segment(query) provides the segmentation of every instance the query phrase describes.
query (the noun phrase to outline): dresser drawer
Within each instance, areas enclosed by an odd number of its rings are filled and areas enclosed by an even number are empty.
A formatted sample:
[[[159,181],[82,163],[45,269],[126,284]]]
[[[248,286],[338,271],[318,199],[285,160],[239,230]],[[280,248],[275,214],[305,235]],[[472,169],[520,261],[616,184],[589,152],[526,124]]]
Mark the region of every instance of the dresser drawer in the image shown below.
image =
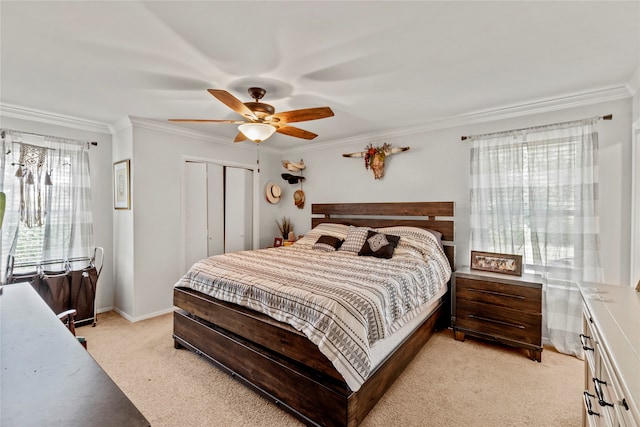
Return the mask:
[[[617,416],[615,407],[620,400],[617,399],[612,381],[612,377],[606,365],[605,358],[601,357],[603,349],[599,345],[596,351],[598,355],[599,367],[591,379],[594,385],[594,389],[599,408],[603,412],[607,414],[607,416],[611,421],[611,425],[618,425]]]
[[[462,300],[457,299],[456,312],[456,327],[476,331],[480,331],[486,334],[494,335],[529,344],[539,346],[541,342],[541,313],[530,312],[504,307],[488,305],[481,302]]]
[[[459,304],[463,301],[471,301],[489,304],[496,306],[505,307],[517,310],[539,313],[541,312],[541,289],[533,287],[512,285],[482,280],[470,279],[462,277],[456,277],[456,303]]]
[[[586,383],[586,389],[583,393],[583,427],[612,427],[613,411],[609,408],[603,408],[599,405],[598,398],[595,391],[594,382],[590,380]]]

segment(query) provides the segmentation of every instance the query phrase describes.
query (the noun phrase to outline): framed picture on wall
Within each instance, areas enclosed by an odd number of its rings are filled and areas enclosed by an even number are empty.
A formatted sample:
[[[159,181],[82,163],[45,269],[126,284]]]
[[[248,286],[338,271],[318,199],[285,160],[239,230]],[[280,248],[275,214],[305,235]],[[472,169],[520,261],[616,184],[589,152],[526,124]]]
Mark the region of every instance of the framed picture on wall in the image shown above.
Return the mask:
[[[521,276],[522,274],[522,256],[520,255],[485,252],[471,251],[471,263],[470,268],[476,270],[487,271],[497,273]]]
[[[114,163],[113,167],[114,187],[114,209],[130,209],[130,160],[127,159]]]

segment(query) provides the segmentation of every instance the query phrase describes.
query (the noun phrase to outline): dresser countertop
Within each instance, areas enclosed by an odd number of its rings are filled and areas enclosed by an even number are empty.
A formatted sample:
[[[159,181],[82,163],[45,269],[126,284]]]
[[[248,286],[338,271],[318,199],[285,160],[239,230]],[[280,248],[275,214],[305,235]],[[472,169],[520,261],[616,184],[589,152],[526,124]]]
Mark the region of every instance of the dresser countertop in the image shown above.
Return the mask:
[[[607,354],[617,375],[621,379],[625,394],[631,401],[627,402],[636,421],[640,420],[640,293],[631,287],[607,285],[592,283],[579,283],[578,286],[591,316],[599,331]]]

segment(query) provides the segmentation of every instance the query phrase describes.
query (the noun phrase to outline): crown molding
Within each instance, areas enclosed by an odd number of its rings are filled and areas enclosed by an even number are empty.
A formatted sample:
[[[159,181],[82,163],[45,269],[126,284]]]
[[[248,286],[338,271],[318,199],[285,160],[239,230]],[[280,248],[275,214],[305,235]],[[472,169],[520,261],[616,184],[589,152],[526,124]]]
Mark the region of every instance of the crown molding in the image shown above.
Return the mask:
[[[366,134],[332,141],[312,146],[283,149],[281,154],[288,154],[305,152],[332,147],[343,147],[347,145],[359,143],[369,143],[373,139],[389,139],[403,137],[451,128],[460,127],[475,124],[502,120],[530,115],[557,111],[624,99],[634,95],[629,84],[559,97],[538,100],[522,104],[509,105],[494,109],[481,111],[428,122],[422,125]]]
[[[230,147],[242,149],[249,149],[254,150],[253,145],[243,144],[237,144],[230,141],[226,138],[219,137],[209,134],[167,123],[161,122],[154,120],[137,117],[129,116],[129,118],[132,124],[139,127],[171,134],[179,136],[208,142],[212,142]],[[265,151],[275,153],[280,153],[280,150],[275,149],[268,147],[263,148],[261,145],[261,151]]]
[[[129,116],[125,116],[121,118],[110,124],[109,123],[109,128],[111,132],[112,136],[113,135],[126,129],[131,129],[132,127],[132,123]]]
[[[60,126],[92,132],[107,134],[112,134],[107,124],[99,122],[65,115],[46,111],[33,109],[9,104],[2,103],[0,106],[0,112],[2,116],[25,120],[33,121],[53,125]]]
[[[539,114],[586,106],[629,98],[632,96],[626,84],[614,87],[599,89],[593,91],[534,101],[528,103],[512,105],[490,110],[486,110],[465,115],[459,116],[453,119],[457,126],[501,120],[524,116],[528,115]]]

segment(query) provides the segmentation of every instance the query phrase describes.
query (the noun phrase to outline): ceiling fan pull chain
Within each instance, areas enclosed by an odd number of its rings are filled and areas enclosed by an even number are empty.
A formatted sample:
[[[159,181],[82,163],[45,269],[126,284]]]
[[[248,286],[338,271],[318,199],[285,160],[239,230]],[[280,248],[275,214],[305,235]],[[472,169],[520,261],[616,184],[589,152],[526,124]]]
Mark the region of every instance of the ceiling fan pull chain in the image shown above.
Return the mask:
[[[259,148],[259,144],[256,144],[257,158],[257,163],[256,161],[257,167],[257,172],[259,175],[260,171],[260,161]]]

